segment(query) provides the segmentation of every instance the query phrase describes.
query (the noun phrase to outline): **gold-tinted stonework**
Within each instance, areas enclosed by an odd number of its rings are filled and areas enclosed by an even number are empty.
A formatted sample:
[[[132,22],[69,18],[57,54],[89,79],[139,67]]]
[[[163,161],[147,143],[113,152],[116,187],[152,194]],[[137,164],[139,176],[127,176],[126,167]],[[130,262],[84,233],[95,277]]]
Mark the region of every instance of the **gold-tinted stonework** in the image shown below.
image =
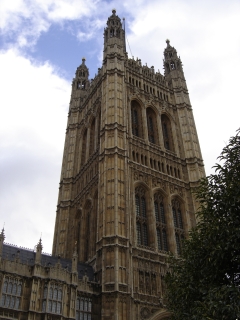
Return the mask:
[[[84,57],[80,66],[77,69],[72,83],[71,95],[56,216],[52,257],[59,257],[59,262],[42,266],[45,258],[34,253],[34,261],[31,274],[26,274],[27,271],[20,271],[26,282],[25,296],[31,293],[31,317],[27,316],[27,306],[23,319],[60,319],[60,318],[106,320],[168,319],[169,313],[164,309],[164,278],[167,271],[166,260],[169,250],[177,255],[181,254],[182,241],[196,223],[195,212],[197,207],[192,192],[205,173],[191,105],[180,58],[177,56],[177,52],[167,39],[167,46],[164,51],[164,75],[155,71],[154,67],[143,66],[140,59],[129,58],[126,51],[124,28],[114,9],[104,30],[103,64],[94,79],[89,80],[89,72]],[[61,312],[57,313],[52,311],[53,304],[60,302],[50,296],[45,297],[45,285],[49,291],[51,289],[64,292]],[[67,261],[71,261],[71,270],[63,272]],[[5,272],[19,272],[16,269],[10,269],[5,261]],[[12,268],[27,268],[12,262]],[[8,308],[5,305],[3,313],[7,317]],[[20,313],[14,311],[15,317],[20,319]],[[86,305],[86,310],[79,310]],[[47,311],[44,308],[46,302]]]

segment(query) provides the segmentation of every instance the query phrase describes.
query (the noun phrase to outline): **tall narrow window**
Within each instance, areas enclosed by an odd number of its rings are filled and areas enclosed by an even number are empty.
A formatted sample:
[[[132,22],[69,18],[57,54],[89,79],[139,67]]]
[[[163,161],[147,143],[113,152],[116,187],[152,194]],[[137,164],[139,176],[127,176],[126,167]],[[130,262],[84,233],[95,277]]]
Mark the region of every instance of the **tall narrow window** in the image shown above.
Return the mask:
[[[138,102],[136,101],[132,101],[131,105],[131,109],[132,125],[132,134],[135,136],[142,137],[142,129],[141,112],[141,108]]]
[[[146,111],[147,115],[147,120],[148,134],[148,138],[151,143],[157,143],[157,128],[156,115],[152,108],[148,107]]]
[[[175,230],[175,236],[177,253],[180,254],[181,254],[182,243],[184,238],[184,230],[182,216],[182,212],[180,202],[176,199],[175,198],[172,202],[172,211],[174,224]]]
[[[180,204],[178,200],[173,200],[172,203],[172,209],[174,224],[175,227],[183,230],[182,214],[181,209],[181,208]]]
[[[48,312],[52,313],[61,314],[62,310],[62,287],[56,284],[52,284],[50,288],[49,287],[48,298]],[[47,286],[45,286],[43,296],[42,307],[42,311],[45,311],[46,309],[47,299],[46,301],[45,294],[45,289],[47,294]]]
[[[147,215],[147,209],[145,195],[145,191],[143,188],[139,187],[135,189],[135,203],[136,219],[137,239],[137,244],[139,245],[148,246],[148,234]]]
[[[163,115],[161,116],[162,128],[164,144],[164,147],[168,150],[174,151],[173,144],[172,136],[171,125],[169,118],[165,115]]]
[[[83,135],[82,142],[82,148],[81,161],[81,165],[82,167],[85,163],[86,159],[86,151],[87,135],[87,129],[86,129]]]
[[[165,219],[165,212],[163,198],[161,194],[160,193],[156,193],[154,196],[154,207],[156,222],[156,226],[157,240],[158,250],[164,251],[168,251],[167,230],[166,232],[167,227]]]

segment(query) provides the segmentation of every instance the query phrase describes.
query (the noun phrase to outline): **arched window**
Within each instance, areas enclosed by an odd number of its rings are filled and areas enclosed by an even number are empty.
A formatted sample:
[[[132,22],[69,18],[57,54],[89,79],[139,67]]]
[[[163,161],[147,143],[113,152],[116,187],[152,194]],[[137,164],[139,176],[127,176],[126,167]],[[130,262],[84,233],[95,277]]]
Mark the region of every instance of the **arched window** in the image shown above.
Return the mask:
[[[162,115],[161,117],[162,127],[163,137],[164,143],[164,147],[168,150],[174,151],[173,145],[172,134],[171,128],[171,124],[169,119],[166,115]]]
[[[135,136],[142,137],[142,129],[141,112],[141,108],[138,102],[136,101],[132,101],[131,105],[131,109],[132,125],[132,134]]]
[[[92,300],[91,298],[83,297],[77,297],[76,308],[76,320],[81,320],[85,319],[90,320],[92,319],[91,315],[92,309]]]
[[[82,142],[82,148],[81,161],[81,165],[82,167],[85,163],[86,159],[86,151],[87,135],[87,129],[86,129],[83,135]]]
[[[62,289],[60,286],[52,284],[52,285],[49,290],[48,301],[48,312],[59,314],[61,314],[62,306]],[[46,300],[43,295],[42,307],[42,311],[46,310]]]
[[[180,254],[181,254],[182,243],[184,239],[184,229],[182,215],[182,211],[180,202],[176,199],[175,198],[172,202],[172,211],[174,224],[175,230],[175,236],[177,253]]]
[[[160,193],[156,193],[154,196],[154,207],[156,222],[156,226],[157,240],[158,250],[168,251],[168,244],[166,227],[165,212],[164,204],[162,195]]]
[[[136,219],[137,239],[137,244],[139,245],[148,246],[148,235],[147,216],[147,211],[145,195],[145,191],[143,188],[139,187],[135,189],[135,205]]]
[[[180,204],[178,200],[173,200],[172,203],[172,209],[174,224],[175,228],[178,228],[183,230],[182,214]]]
[[[14,309],[19,309],[20,302],[22,291],[22,281],[19,279],[6,277],[3,285],[1,301],[0,302],[2,307]]]
[[[154,111],[149,107],[146,112],[147,116],[147,120],[148,134],[148,138],[151,143],[157,143],[157,130],[156,115]]]
[[[114,29],[112,27],[110,30],[110,37],[114,37]]]

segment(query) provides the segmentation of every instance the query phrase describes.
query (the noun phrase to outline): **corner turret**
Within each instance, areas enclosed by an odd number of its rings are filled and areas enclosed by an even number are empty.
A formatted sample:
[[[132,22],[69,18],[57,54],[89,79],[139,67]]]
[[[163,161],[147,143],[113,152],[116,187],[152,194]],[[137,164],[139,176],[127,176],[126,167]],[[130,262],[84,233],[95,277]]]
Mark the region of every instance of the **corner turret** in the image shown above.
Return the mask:
[[[103,60],[104,58],[104,61],[108,54],[117,53],[121,55],[125,54],[126,53],[125,34],[125,30],[123,29],[125,21],[125,19],[123,19],[123,25],[121,21],[121,19],[116,15],[116,11],[114,8],[112,11],[112,15],[108,18],[107,25],[107,26],[104,30],[104,53]]]
[[[182,63],[180,57],[178,57],[176,49],[170,45],[170,41],[168,38],[166,41],[167,44],[167,48],[165,48],[164,53],[164,58],[165,56],[164,62],[165,76],[167,77],[170,73],[175,72],[181,72],[183,75]]]

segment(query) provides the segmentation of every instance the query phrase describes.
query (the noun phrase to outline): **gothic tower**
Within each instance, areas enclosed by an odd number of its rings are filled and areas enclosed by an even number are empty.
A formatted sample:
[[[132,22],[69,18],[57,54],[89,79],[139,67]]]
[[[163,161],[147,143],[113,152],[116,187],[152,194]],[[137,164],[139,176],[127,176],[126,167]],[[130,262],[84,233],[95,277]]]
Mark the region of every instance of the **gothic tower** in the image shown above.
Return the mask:
[[[153,67],[143,66],[140,59],[129,59],[126,51],[125,40],[125,31],[120,19],[113,10],[104,32],[103,64],[95,78],[90,81],[84,58],[73,79],[62,167],[53,246],[53,254],[70,259],[75,251],[79,261],[92,265],[95,271],[95,279],[99,283],[98,312],[93,313],[93,319],[165,319],[164,302],[164,276],[166,272],[166,258],[169,251],[180,255],[182,239],[188,235],[188,231],[195,225],[195,214],[196,206],[192,193],[200,178],[204,176],[204,168],[190,101],[180,58],[168,40],[164,55],[165,76],[155,71]]]

